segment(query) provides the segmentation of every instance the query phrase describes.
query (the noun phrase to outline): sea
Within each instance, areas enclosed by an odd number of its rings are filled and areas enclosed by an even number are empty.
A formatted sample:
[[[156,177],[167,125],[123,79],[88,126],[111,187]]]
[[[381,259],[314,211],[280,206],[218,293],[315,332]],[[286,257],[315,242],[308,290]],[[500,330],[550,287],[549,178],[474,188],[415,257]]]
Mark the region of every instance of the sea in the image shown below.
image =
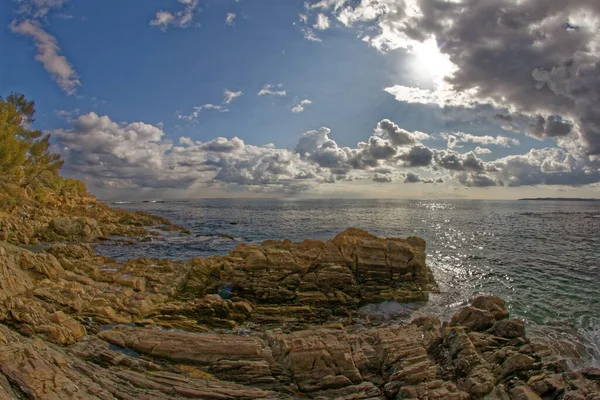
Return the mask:
[[[391,320],[428,314],[437,315],[446,320],[475,297],[483,294],[500,296],[506,300],[511,316],[525,320],[529,338],[550,346],[575,367],[592,366],[600,367],[600,202],[570,201],[481,201],[471,200],[431,201],[345,199],[205,199],[199,200],[112,203],[112,206],[130,210],[141,210],[165,217],[174,223],[189,229],[193,234],[163,233],[148,243],[115,242],[96,247],[98,253],[122,260],[144,256],[179,260],[225,254],[239,243],[259,243],[267,239],[301,241],[307,238],[327,240],[349,227],[361,228],[381,237],[419,236],[427,241],[427,261],[440,287],[440,294],[431,294],[428,302],[410,305],[390,303],[367,305],[363,311],[385,316]]]

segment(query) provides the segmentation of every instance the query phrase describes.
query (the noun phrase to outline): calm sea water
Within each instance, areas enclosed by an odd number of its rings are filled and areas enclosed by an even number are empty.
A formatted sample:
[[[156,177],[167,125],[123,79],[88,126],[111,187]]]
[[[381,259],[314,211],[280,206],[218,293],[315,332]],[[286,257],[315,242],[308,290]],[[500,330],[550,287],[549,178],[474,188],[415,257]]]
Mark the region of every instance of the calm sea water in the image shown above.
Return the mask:
[[[220,200],[206,200],[160,203],[131,203],[114,205],[131,210],[142,210],[166,217],[175,223],[190,229],[194,234],[185,237],[171,234],[153,241],[132,246],[98,246],[97,252],[120,259],[144,256],[185,260],[193,257],[223,254],[240,242],[258,243],[267,239],[300,241],[306,238],[329,239],[348,227],[361,228],[379,236],[390,237],[420,236],[427,241],[427,260],[440,286],[441,293],[432,295],[428,304],[415,309],[417,314],[433,313],[447,318],[479,294],[494,294],[506,299],[512,316],[523,318],[527,323],[529,335],[554,347],[562,354],[575,360],[576,365],[600,365],[600,203],[553,201],[413,201],[388,200]],[[235,239],[217,236],[223,234]]]

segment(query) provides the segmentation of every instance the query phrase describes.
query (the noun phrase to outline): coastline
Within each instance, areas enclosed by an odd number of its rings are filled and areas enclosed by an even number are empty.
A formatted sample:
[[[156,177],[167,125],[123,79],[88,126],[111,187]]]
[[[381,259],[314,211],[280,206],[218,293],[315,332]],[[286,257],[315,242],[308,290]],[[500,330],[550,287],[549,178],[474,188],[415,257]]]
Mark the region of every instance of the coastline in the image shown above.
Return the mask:
[[[144,398],[293,398],[299,396],[314,398],[492,398],[596,398],[598,370],[571,371],[565,361],[558,360],[547,347],[531,343],[526,337],[522,321],[509,319],[503,300],[493,297],[480,297],[443,325],[437,317],[420,317],[410,323],[383,326],[380,321],[358,314],[359,306],[391,300],[401,302],[426,301],[428,293],[438,287],[425,261],[425,242],[420,238],[384,239],[351,228],[327,242],[308,240],[301,243],[269,241],[259,245],[239,245],[228,255],[179,262],[142,258],[121,263],[95,254],[87,243],[104,239],[106,230],[142,240],[151,235],[151,226],[187,234],[184,229],[147,214],[113,210],[90,199],[75,202],[67,212],[60,207],[44,214],[47,222],[18,226],[18,218],[4,219],[14,229],[3,236],[22,245],[49,241],[51,245],[37,254],[0,240],[2,287],[0,370],[9,384],[0,384],[0,395],[36,398]],[[39,376],[54,376],[52,383]]]

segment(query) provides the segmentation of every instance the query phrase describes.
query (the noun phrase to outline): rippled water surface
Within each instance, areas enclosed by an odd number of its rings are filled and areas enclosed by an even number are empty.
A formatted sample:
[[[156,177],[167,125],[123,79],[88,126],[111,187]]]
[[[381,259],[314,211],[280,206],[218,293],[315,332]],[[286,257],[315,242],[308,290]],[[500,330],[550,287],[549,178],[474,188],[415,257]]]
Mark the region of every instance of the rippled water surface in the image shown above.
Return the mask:
[[[478,294],[495,294],[506,299],[512,315],[526,320],[530,335],[555,347],[566,356],[577,357],[579,364],[600,365],[600,203],[587,202],[531,201],[407,201],[385,200],[211,200],[181,202],[120,204],[116,206],[132,210],[142,210],[167,217],[173,222],[190,229],[194,234],[185,237],[174,234],[134,246],[99,246],[97,250],[106,255],[123,259],[142,256],[184,259],[225,253],[239,242],[260,242],[267,239],[288,239],[300,241],[306,238],[328,239],[350,226],[364,229],[379,236],[392,237],[419,236],[427,240],[427,258],[441,289],[441,294],[432,295],[428,304],[415,313],[434,313],[447,317]],[[223,234],[234,238],[215,236]]]

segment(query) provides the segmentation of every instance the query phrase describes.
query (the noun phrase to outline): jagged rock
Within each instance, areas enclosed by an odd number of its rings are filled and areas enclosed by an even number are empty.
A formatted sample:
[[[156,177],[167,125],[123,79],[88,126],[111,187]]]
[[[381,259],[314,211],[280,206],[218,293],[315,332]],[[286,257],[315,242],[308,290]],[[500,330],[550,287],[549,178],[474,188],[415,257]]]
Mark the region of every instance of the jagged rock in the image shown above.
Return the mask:
[[[510,320],[501,320],[496,322],[493,327],[491,331],[494,335],[505,338],[511,339],[525,336],[525,330],[524,321],[516,319]]]
[[[489,311],[493,315],[495,320],[498,321],[508,318],[509,313],[505,306],[505,301],[497,296],[481,296],[475,299],[474,299],[471,305],[473,307]]]
[[[518,386],[511,390],[509,394],[511,400],[541,400],[541,398],[527,386]]]
[[[470,306],[463,309],[452,317],[450,324],[452,326],[463,326],[474,331],[483,331],[493,326],[495,321],[493,314],[487,310],[481,309],[471,306]]]
[[[99,226],[97,220],[87,217],[56,217],[51,220],[48,225],[48,230],[45,234],[45,239],[49,239],[51,241],[65,241],[69,242],[84,241],[92,241],[103,235],[102,231]]]
[[[37,254],[0,241],[0,398],[67,399],[296,399],[479,399],[498,400],[547,398],[594,398],[599,391],[596,370],[572,372],[562,363],[552,358],[550,350],[526,341],[523,321],[509,319],[503,300],[493,297],[477,298],[442,328],[438,317],[420,317],[403,326],[364,326],[356,310],[359,305],[388,300],[404,301],[427,298],[427,292],[436,288],[430,271],[425,264],[425,244],[420,238],[382,239],[352,228],[325,242],[309,240],[300,243],[268,241],[260,245],[240,245],[228,255],[180,262],[142,258],[121,263],[95,254],[87,244],[56,244]],[[153,220],[144,214],[110,213],[98,205],[93,219],[107,221],[102,232],[123,230],[132,233]]]

